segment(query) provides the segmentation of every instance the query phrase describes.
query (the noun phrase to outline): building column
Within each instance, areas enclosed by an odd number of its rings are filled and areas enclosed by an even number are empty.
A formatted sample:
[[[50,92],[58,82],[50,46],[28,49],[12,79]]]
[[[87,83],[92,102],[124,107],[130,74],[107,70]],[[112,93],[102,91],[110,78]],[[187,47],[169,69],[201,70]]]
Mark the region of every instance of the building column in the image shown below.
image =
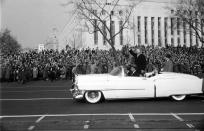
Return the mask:
[[[141,45],[145,45],[145,31],[144,20],[144,16],[141,16],[141,36],[140,34],[141,38]]]
[[[154,35],[155,41],[155,45],[153,46],[158,46],[158,17],[155,17],[154,20],[155,20],[154,23],[154,31],[155,35],[154,33],[155,37]]]
[[[199,20],[200,25],[199,23],[198,25],[198,29],[200,29],[199,34],[199,36],[203,36],[202,35],[201,31],[202,33],[201,25],[201,20]],[[202,44],[199,38],[198,39],[198,47],[201,47],[202,45]]]
[[[184,46],[184,35],[183,22],[181,20],[180,27],[180,45],[183,46]]]
[[[170,45],[171,45],[171,17],[168,17],[167,22],[167,44]]]
[[[192,46],[195,46],[196,44],[196,33],[192,28]],[[194,26],[195,26],[195,25],[194,24]]]
[[[164,24],[165,20],[164,22],[164,17],[161,17],[161,46],[164,47],[165,47],[165,34],[164,30],[165,28]]]
[[[137,19],[135,18],[137,18],[134,14],[133,17],[133,41],[132,45],[135,46],[137,43],[137,29],[136,31],[137,27],[137,23],[136,25],[137,22]]]
[[[120,42],[120,34],[118,34],[117,36],[116,34],[115,41],[115,46],[117,49],[121,47]],[[114,19],[115,23],[115,34],[119,32],[119,21],[116,19]]]
[[[151,34],[152,33],[151,30],[151,17],[148,17],[147,20],[147,33],[148,33],[147,37],[148,41],[148,45],[152,45],[152,41]]]
[[[186,24],[186,46],[190,46],[190,29],[188,24]]]
[[[138,26],[138,17],[136,16],[134,20],[135,20],[135,45],[134,46],[138,45],[139,41],[138,43],[138,33],[139,35]]]
[[[177,18],[174,18],[173,22],[174,20],[173,25],[174,26],[173,29],[174,30],[173,33],[174,31],[173,35],[174,43],[173,44],[175,48],[178,44],[178,40],[177,37],[178,39],[177,32]]]
[[[0,0],[0,33],[2,30],[2,0]]]

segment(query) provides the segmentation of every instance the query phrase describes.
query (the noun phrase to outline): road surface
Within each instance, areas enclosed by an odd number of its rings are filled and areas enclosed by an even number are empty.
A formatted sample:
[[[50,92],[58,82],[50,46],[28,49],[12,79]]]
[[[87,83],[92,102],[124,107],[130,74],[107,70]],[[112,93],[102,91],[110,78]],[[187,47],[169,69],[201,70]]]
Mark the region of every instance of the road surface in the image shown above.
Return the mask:
[[[1,84],[1,97],[0,102],[1,106],[0,125],[1,131],[51,131],[49,130],[56,131],[88,130],[95,131],[131,131],[135,130],[144,131],[187,131],[200,131],[204,130],[204,100],[203,96],[192,96],[181,102],[174,101],[168,98],[156,99],[126,100],[105,101],[98,104],[89,104],[83,101],[77,101],[73,100],[69,90],[71,86],[71,81],[67,81],[62,81],[53,82],[45,81],[40,81],[30,82],[23,85],[16,83],[5,83]]]

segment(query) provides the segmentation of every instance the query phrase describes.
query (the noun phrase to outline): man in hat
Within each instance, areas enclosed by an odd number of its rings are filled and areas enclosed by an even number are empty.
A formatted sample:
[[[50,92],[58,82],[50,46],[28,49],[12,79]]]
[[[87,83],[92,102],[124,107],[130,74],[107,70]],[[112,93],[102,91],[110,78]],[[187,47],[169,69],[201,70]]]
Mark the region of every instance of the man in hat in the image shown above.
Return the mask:
[[[173,63],[171,59],[171,55],[169,54],[168,53],[165,57],[165,59],[166,61],[162,70],[164,72],[173,72]]]

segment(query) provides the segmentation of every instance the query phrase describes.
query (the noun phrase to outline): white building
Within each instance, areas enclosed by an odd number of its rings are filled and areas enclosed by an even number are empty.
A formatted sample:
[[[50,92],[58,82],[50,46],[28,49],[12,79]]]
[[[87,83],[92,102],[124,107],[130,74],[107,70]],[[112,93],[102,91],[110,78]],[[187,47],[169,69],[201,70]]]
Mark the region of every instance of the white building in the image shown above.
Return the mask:
[[[128,44],[133,46],[136,45],[143,45],[148,46],[146,45],[162,46],[171,45],[175,46],[179,45],[183,46],[184,45],[188,46],[192,45],[196,45],[200,46],[203,44],[198,40],[196,40],[196,36],[192,35],[182,28],[178,27],[183,26],[187,27],[183,23],[175,25],[175,21],[179,21],[179,19],[173,17],[173,11],[169,8],[175,8],[179,0],[142,0],[142,2],[138,3],[135,7],[129,20],[130,21],[130,25],[128,29],[124,29],[122,33],[118,34],[115,38],[115,45],[116,49],[121,49],[122,46]],[[103,37],[98,30],[92,34],[87,31],[82,29],[80,39],[82,39],[81,47],[84,48],[91,47],[89,48],[109,49],[110,47],[106,41],[105,43]],[[123,3],[119,3],[119,4],[115,9],[113,13],[113,20],[114,32],[118,32],[120,28],[120,20],[116,16],[122,11],[124,14],[123,6],[127,6]],[[107,21],[107,25],[109,25],[109,21]],[[111,5],[111,0],[109,0]]]
[[[40,52],[44,50],[45,50],[45,45],[43,44],[39,44],[38,47],[38,52]]]
[[[0,0],[0,32],[2,29],[2,6],[3,2],[4,1]]]
[[[48,37],[44,45],[45,50],[52,50],[50,49],[55,50],[59,50],[59,44],[58,31],[56,27],[54,27],[53,29],[52,27],[52,32],[51,33]]]

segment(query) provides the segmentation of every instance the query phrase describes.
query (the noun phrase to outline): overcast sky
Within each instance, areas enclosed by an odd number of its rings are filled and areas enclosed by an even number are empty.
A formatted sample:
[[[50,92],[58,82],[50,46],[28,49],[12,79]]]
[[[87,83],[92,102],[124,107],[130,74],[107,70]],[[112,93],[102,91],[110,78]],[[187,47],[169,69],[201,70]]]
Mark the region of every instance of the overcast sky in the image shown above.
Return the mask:
[[[69,18],[70,14],[66,13],[66,11],[64,7],[60,6],[60,3],[64,2],[62,1],[64,0],[5,0],[2,7],[2,17],[2,23],[3,28],[8,28],[17,39],[19,41],[23,48],[29,47],[33,48],[37,47],[39,43],[43,43],[45,41],[52,31],[52,27],[57,27],[60,32],[62,29],[66,24],[69,20]]]
[[[2,24],[3,28],[8,28],[17,39],[19,41],[23,48],[29,47],[33,48],[37,48],[38,44],[45,42],[45,41],[51,33],[53,28],[56,27],[60,33],[63,29],[67,22],[68,23],[72,14],[68,13],[66,13],[67,10],[71,10],[61,6],[60,3],[66,3],[66,0],[3,0],[2,12]],[[147,1],[154,1],[159,2],[176,1],[174,0],[144,0]]]

